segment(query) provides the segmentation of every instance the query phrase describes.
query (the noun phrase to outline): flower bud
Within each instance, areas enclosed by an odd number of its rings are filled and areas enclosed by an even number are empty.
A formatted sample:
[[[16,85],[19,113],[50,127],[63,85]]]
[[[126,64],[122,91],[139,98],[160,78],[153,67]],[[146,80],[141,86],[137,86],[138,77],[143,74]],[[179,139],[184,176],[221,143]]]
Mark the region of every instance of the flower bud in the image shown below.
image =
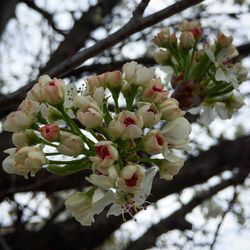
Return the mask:
[[[15,146],[17,147],[21,147],[33,145],[37,143],[38,143],[38,138],[37,136],[32,129],[26,129],[26,130],[19,132],[17,132],[13,133],[12,137],[12,141]]]
[[[103,116],[101,112],[100,111],[90,107],[90,108],[86,109],[88,110],[83,109],[79,109],[77,113],[77,118],[80,122],[81,124],[87,128],[95,128],[102,125],[103,120]]]
[[[102,174],[107,175],[108,171],[108,169],[118,158],[118,153],[115,147],[113,146],[111,141],[100,141],[94,145],[97,153],[97,156],[90,157],[90,159],[93,163],[93,169],[96,170]]]
[[[236,63],[235,66],[237,73],[237,78],[240,83],[246,81],[247,79],[248,74],[248,70],[242,65],[240,63]]]
[[[163,129],[162,128],[162,133],[164,137],[167,142],[171,147],[179,149],[180,148],[185,148],[185,147],[189,142],[189,135],[191,132],[191,126],[187,119],[184,118],[184,117],[180,117],[167,123]]]
[[[101,79],[103,79],[103,75],[97,75],[99,76],[94,75],[87,79],[87,94],[92,95],[95,90],[96,89],[102,87],[107,87],[103,84],[105,84],[103,80]]]
[[[46,125],[45,125],[39,128],[39,130],[41,133],[42,137],[49,141],[57,141],[59,137],[59,130],[60,130],[58,125],[52,125],[54,124],[48,125],[50,124]]]
[[[57,105],[63,103],[65,95],[65,91],[66,89],[64,81],[60,79],[55,78],[53,79],[52,79],[48,82],[42,87],[41,88],[41,94],[44,98],[44,101],[51,105]]]
[[[35,101],[26,99],[22,101],[22,102],[17,109],[18,110],[20,110],[32,116],[34,116],[38,114],[40,108],[39,107],[39,103]]]
[[[171,52],[170,54],[169,50],[165,50],[161,49],[159,51],[154,54],[154,58],[157,63],[164,66],[164,65],[168,65],[172,63],[171,60]]]
[[[180,47],[184,49],[190,49],[194,47],[195,42],[194,35],[193,36],[192,32],[188,31],[185,31],[181,33],[180,38]]]
[[[7,117],[3,125],[3,130],[10,132],[19,132],[28,128],[35,122],[36,118],[20,110],[19,111],[11,112]]]
[[[118,178],[118,174],[116,170],[115,166],[110,166],[107,170],[107,175],[105,175],[102,173],[96,171],[97,173],[92,174],[88,177],[86,177],[86,180],[92,184],[102,189],[107,190],[113,187],[115,187],[117,176]]]
[[[74,156],[75,157],[82,153],[83,149],[83,141],[80,137],[67,132],[63,132],[60,138],[60,143],[58,147],[58,151],[63,154],[70,156]]]
[[[179,104],[177,100],[173,98],[168,98],[163,101],[163,102],[158,105],[159,109],[162,114],[162,116],[165,120],[170,121],[175,119],[179,117],[181,117],[185,115],[185,112],[183,111],[179,108]]]
[[[127,165],[121,170],[119,174],[118,185],[121,190],[125,192],[131,193],[135,193],[139,191],[140,191],[142,181],[143,181],[145,175],[144,172],[143,168],[139,165]]]
[[[170,32],[169,28],[166,27],[164,28],[157,34],[156,35],[153,39],[153,41],[157,46],[167,48],[169,43],[169,40]]]
[[[160,79],[152,79],[152,80],[148,86],[145,89],[142,94],[142,98],[144,101],[156,103],[162,102],[167,96],[167,92],[168,91],[164,90],[164,85],[162,84]]]
[[[136,62],[132,61],[123,65],[124,78],[129,84],[140,85],[144,85],[149,83],[154,76],[154,68],[147,68],[139,64],[139,66]]]
[[[151,154],[158,154],[162,152],[164,147],[167,146],[167,143],[165,143],[165,140],[163,136],[162,135],[159,130],[150,130],[147,135],[143,138],[143,149],[146,153]]]
[[[202,30],[201,25],[199,21],[190,21],[190,22],[185,20],[183,21],[179,24],[179,30],[182,31],[190,31],[193,35],[195,39],[199,38],[202,34]]]
[[[47,75],[43,75],[39,77],[38,81],[27,94],[27,95],[26,99],[33,100],[39,102],[45,102],[44,97],[41,91],[44,86],[50,81],[51,81],[51,78]]]
[[[92,189],[87,192],[83,193],[84,192],[77,192],[69,197],[65,202],[65,207],[76,220],[82,224],[80,225],[89,226],[94,222],[93,200],[93,197],[94,193],[93,189]]]
[[[184,165],[184,161],[183,159],[171,154],[167,154],[166,156],[165,154],[165,159],[159,167],[160,167],[160,177],[166,180],[172,180],[173,178],[173,176],[177,175],[179,171],[183,166]]]
[[[22,175],[27,179],[29,172],[31,176],[33,176],[41,169],[43,164],[46,164],[46,159],[44,154],[40,147],[32,147],[26,146],[18,150],[14,149],[9,149],[4,152],[11,154],[3,161],[3,167],[4,171],[10,174],[15,174]]]
[[[220,32],[217,35],[217,42],[216,42],[218,46],[220,46],[222,48],[226,47],[232,44],[233,38],[232,36],[226,36],[224,33]]]
[[[104,79],[105,85],[106,86],[111,89],[115,89],[119,90],[121,89],[123,85],[122,74],[120,71],[117,70],[112,72],[107,72],[102,75],[104,75]]]
[[[155,125],[160,121],[161,117],[161,113],[160,113],[155,105],[156,104],[153,104],[145,102],[139,102],[138,105],[138,109],[137,114],[142,117],[143,121],[143,126],[146,127],[151,127]]]

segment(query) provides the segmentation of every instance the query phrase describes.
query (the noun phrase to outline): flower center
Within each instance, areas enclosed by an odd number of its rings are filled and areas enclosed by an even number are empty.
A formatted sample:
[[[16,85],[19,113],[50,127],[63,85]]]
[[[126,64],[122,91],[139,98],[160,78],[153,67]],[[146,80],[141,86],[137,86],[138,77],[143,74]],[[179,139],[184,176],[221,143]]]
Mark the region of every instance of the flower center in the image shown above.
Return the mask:
[[[56,83],[54,81],[50,81],[48,85],[51,86],[56,86]]]
[[[200,36],[202,32],[201,33],[201,29],[197,28],[193,28],[195,29],[191,29],[190,31],[194,36],[195,37],[199,37]]]
[[[98,155],[101,159],[103,159],[107,157],[111,157],[111,155],[107,146],[97,146],[95,147]]]
[[[156,134],[156,139],[158,144],[161,146],[164,144],[163,138],[157,135]]]
[[[136,185],[138,180],[138,176],[135,174],[129,179],[125,179],[125,182],[127,186],[132,187]]]
[[[130,117],[128,117],[124,119],[124,122],[123,122],[126,127],[127,127],[132,124],[135,124],[135,120]]]
[[[160,87],[158,87],[154,85],[152,88],[153,91],[158,92],[162,92],[162,88]]]

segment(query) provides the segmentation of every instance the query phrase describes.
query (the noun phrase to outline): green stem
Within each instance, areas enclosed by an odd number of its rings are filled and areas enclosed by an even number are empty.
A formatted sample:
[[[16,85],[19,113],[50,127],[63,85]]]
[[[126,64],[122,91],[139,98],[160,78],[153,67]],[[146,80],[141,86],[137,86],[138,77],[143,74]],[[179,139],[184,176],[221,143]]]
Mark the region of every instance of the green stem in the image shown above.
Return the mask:
[[[62,153],[58,152],[53,152],[51,153],[45,153],[46,156],[50,156],[59,155]]]
[[[56,147],[58,146],[56,145],[41,138],[37,139],[39,140],[39,142],[49,146],[57,148]]]
[[[83,162],[82,163],[87,160],[89,159],[87,157],[83,157],[83,158],[77,160],[65,161],[50,160],[48,160],[48,164],[72,164],[79,163]]]

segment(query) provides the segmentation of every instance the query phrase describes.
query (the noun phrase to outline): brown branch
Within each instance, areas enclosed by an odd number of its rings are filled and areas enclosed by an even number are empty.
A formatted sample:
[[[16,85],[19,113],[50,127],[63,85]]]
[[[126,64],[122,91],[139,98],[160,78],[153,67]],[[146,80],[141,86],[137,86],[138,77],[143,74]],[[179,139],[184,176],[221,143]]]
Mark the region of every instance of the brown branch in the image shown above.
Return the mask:
[[[77,67],[88,59],[93,57],[122,41],[132,35],[163,20],[192,6],[200,3],[204,0],[182,0],[162,10],[150,15],[145,17],[141,17],[133,18],[124,26],[116,32],[110,35],[106,38],[98,42],[94,45],[77,53],[73,56],[63,61],[58,65],[50,69],[46,66],[42,73],[46,73],[52,77],[56,76],[59,77],[63,77],[69,72]],[[0,98],[0,113],[1,117],[7,113],[12,109],[16,108],[18,103],[24,99],[27,92],[33,85],[34,81],[16,91],[12,93]]]
[[[237,174],[236,174],[231,178],[223,181],[217,185],[211,188],[207,192],[197,195],[193,199],[183,206],[178,210],[166,218],[162,220],[158,223],[150,227],[145,234],[144,234],[139,238],[135,241],[130,243],[126,249],[127,250],[141,250],[149,248],[154,246],[156,239],[162,234],[174,229],[184,230],[188,229],[192,229],[191,224],[186,221],[185,216],[189,213],[196,207],[206,200],[210,198],[227,187],[238,184],[242,184],[249,173],[249,169],[244,168]]]
[[[141,1],[133,12],[133,17],[138,17],[142,16],[150,1],[151,0],[141,0]]]

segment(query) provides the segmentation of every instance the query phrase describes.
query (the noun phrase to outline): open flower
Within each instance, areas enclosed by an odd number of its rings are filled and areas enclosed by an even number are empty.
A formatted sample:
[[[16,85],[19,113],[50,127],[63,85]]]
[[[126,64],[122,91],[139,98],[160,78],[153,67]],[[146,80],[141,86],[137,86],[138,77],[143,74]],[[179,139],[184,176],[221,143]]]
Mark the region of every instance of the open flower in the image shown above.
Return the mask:
[[[160,167],[160,177],[165,179],[166,180],[172,180],[174,175],[177,175],[179,171],[183,166],[184,165],[184,161],[183,159],[172,154],[164,154],[165,160],[161,163],[159,167]]]
[[[140,190],[142,181],[143,181],[145,173],[144,172],[143,168],[139,165],[127,165],[121,170],[119,174],[118,185],[121,190],[125,192],[132,193],[138,192]]]
[[[94,193],[94,192],[93,188],[87,192],[77,192],[69,197],[65,202],[65,207],[76,220],[82,224],[80,225],[89,226],[94,222],[93,197]]]
[[[168,122],[162,130],[162,133],[165,139],[169,145],[170,146],[178,149],[185,148],[189,141],[189,135],[191,132],[191,126],[187,119],[184,118],[184,117],[180,117],[172,121]]]
[[[77,156],[82,153],[83,149],[83,141],[80,137],[73,134],[67,132],[63,132],[60,138],[60,142],[57,148],[60,153],[70,156]]]
[[[167,143],[166,143],[164,138],[160,131],[155,129],[154,130],[150,130],[147,135],[143,138],[143,149],[146,153],[151,154],[157,154],[162,152],[164,148],[168,147],[167,146]]]
[[[32,177],[33,176],[41,169],[43,164],[46,164],[46,159],[44,154],[40,147],[32,147],[26,146],[22,148],[17,150],[12,148],[4,151],[5,152],[9,154],[10,154],[3,162],[3,167],[4,171],[10,174],[14,174],[21,175],[27,178],[29,173]]]
[[[49,141],[57,141],[59,137],[60,132],[59,134],[60,129],[58,125],[50,124],[52,125],[46,124],[48,125],[45,125],[39,128],[39,130],[41,133],[42,137]]]
[[[161,81],[160,79],[152,79],[150,83],[145,89],[142,94],[142,98],[144,101],[156,103],[162,102],[167,96],[167,92],[168,91],[164,90],[164,86]]]
[[[142,134],[143,121],[141,116],[135,114],[135,113],[125,110],[124,110],[115,119],[110,122],[108,129],[109,134],[112,139],[122,138],[123,139],[130,139],[139,138]]]
[[[136,62],[132,61],[123,65],[124,78],[129,84],[140,85],[144,85],[149,84],[149,83],[152,79],[154,76],[154,69],[152,68],[147,68],[139,64],[139,66]]]
[[[90,159],[93,163],[93,169],[98,171],[102,174],[107,175],[108,173],[108,169],[118,158],[118,153],[115,147],[113,146],[111,141],[101,141],[97,143],[96,142],[95,147],[97,154],[96,156],[91,156]]]
[[[166,99],[158,105],[159,109],[162,114],[162,116],[165,120],[170,121],[176,119],[176,118],[184,116],[185,112],[183,111],[179,108],[179,104],[177,100],[173,98],[168,98]]]
[[[115,166],[111,166],[107,168],[107,173],[106,175],[101,173],[97,171],[89,176],[90,177],[86,177],[86,180],[92,184],[102,189],[107,190],[115,186],[118,175],[117,171]]]
[[[146,127],[151,127],[155,125],[159,122],[161,118],[161,114],[157,108],[155,104],[146,102],[140,102],[137,104],[138,108],[137,114],[141,116],[143,120],[143,126]]]

